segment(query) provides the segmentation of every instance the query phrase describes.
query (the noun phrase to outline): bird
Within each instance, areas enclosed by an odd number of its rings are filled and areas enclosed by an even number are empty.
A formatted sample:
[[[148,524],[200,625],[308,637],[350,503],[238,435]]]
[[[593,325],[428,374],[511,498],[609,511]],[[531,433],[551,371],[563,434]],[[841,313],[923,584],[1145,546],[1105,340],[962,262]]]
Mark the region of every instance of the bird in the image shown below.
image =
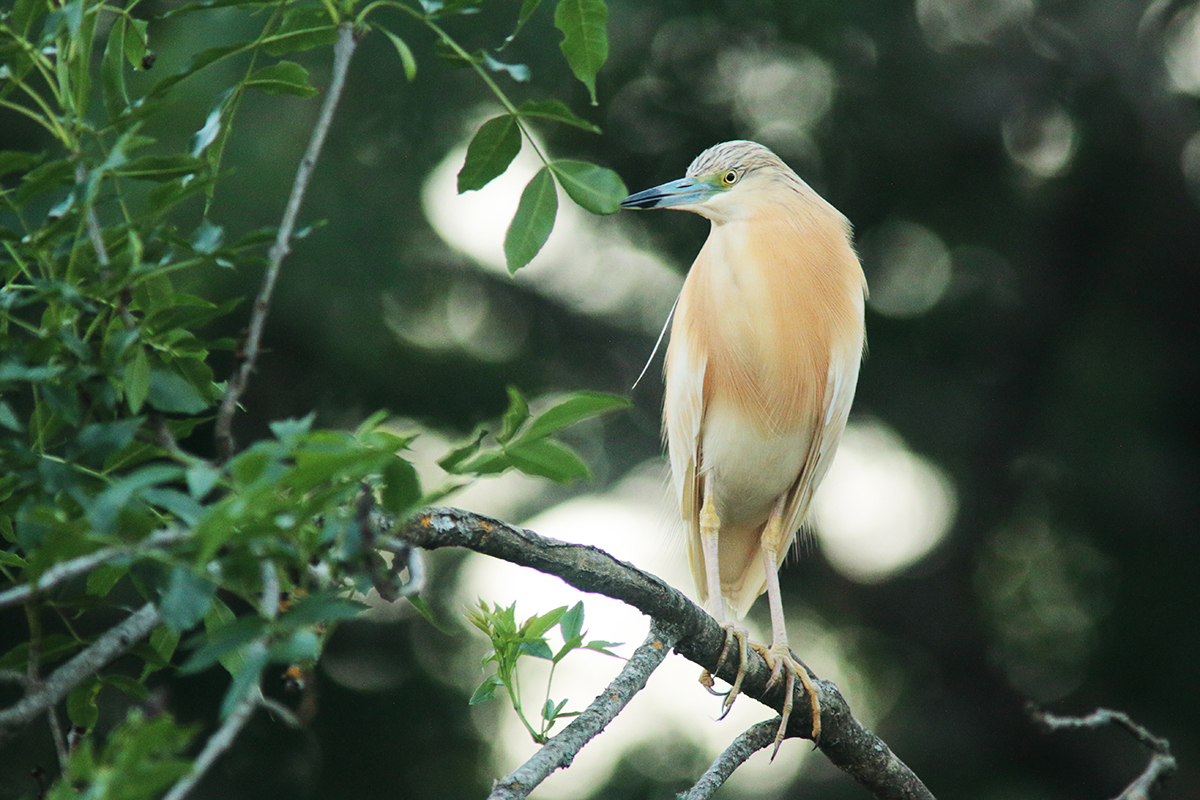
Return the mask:
[[[682,178],[627,196],[620,205],[628,209],[675,209],[696,213],[710,220],[709,234],[686,277],[668,324],[663,421],[673,482],[685,528],[687,555],[698,596],[726,633],[718,671],[734,640],[740,656],[737,678],[723,699],[723,718],[738,695],[750,647],[760,653],[772,669],[768,689],[786,676],[786,699],[774,745],[777,752],[788,723],[796,679],[805,686],[812,705],[812,740],[820,741],[820,706],[810,676],[789,649],[777,570],[800,532],[816,489],[828,471],[850,415],[865,345],[866,278],[854,249],[850,222],[767,147],[748,140],[719,143],[697,156]],[[747,642],[746,632],[729,621],[743,618],[764,590],[768,594],[772,629],[771,647]],[[707,671],[700,679],[711,687]]]

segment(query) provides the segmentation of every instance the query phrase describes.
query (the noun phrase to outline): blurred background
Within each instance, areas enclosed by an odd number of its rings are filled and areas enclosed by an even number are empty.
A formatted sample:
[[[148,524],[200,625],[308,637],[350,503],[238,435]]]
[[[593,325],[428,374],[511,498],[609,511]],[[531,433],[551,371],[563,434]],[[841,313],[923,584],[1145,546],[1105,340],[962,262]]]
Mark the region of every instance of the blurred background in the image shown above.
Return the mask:
[[[530,66],[532,83],[501,82],[515,100],[560,97],[605,131],[599,136],[548,123],[536,131],[552,156],[589,159],[619,172],[632,192],[678,177],[701,150],[726,139],[751,138],[772,148],[851,220],[870,285],[868,344],[850,428],[818,501],[811,544],[781,573],[794,649],[822,676],[836,680],[853,707],[941,798],[1089,798],[1114,796],[1145,764],[1146,753],[1119,731],[1043,734],[1026,718],[1028,700],[1064,714],[1116,707],[1170,741],[1182,767],[1165,796],[1200,797],[1200,583],[1200,406],[1200,14],[1191,2],[1098,0],[720,1],[610,0],[610,53],[594,108],[563,62],[549,7],[538,12],[504,57]],[[444,448],[503,411],[508,383],[532,396],[585,388],[631,395],[634,407],[575,430],[571,440],[595,470],[595,481],[565,488],[513,475],[477,485],[453,502],[561,538],[597,544],[692,593],[668,495],[659,438],[661,353],[632,391],[690,263],[708,232],[704,219],[671,211],[590,217],[563,196],[553,238],[530,267],[510,279],[500,246],[521,189],[538,166],[527,145],[509,173],[480,192],[457,196],[453,182],[474,128],[500,110],[474,75],[436,60],[424,32],[398,15],[389,21],[418,55],[418,80],[406,83],[392,44],[377,34],[363,41],[301,220],[322,222],[287,259],[267,326],[266,355],[245,399],[239,441],[265,435],[267,421],[318,411],[320,425],[350,427],[378,408],[434,430],[414,445],[429,486]],[[487,644],[463,619],[478,599],[511,604],[521,618],[577,599],[560,581],[459,553],[433,553],[427,599],[453,636],[436,631],[401,602],[339,629],[315,678],[320,710],[309,730],[294,732],[260,714],[197,797],[476,798],[533,750],[504,699],[468,708]],[[535,798],[661,798],[686,788],[744,726],[774,713],[744,697],[724,722],[691,665],[672,657],[619,721]],[[258,95],[243,105],[225,156],[230,174],[209,216],[230,235],[278,222],[318,101]],[[857,798],[866,794],[802,742],[790,741],[772,765],[760,754],[723,791],[723,797]],[[219,11],[150,25],[157,71],[176,71],[195,50],[253,33],[243,17]],[[238,63],[192,77],[176,90],[174,123],[155,135],[185,151]],[[613,658],[582,652],[556,673],[552,696],[580,709],[620,668]],[[590,595],[585,599],[589,637],[637,645],[647,628],[641,615]],[[216,671],[170,683],[170,704],[181,717],[211,723],[225,679]],[[510,31],[519,3],[496,1],[452,31],[469,47],[493,47]],[[255,293],[260,274],[193,275],[193,290],[215,299]],[[300,54],[318,87],[327,81],[329,52]],[[6,145],[37,149],[17,124],[0,134]],[[540,707],[545,677],[530,672],[527,706]],[[231,334],[244,324],[247,303],[226,322]],[[764,600],[748,622],[769,630]]]

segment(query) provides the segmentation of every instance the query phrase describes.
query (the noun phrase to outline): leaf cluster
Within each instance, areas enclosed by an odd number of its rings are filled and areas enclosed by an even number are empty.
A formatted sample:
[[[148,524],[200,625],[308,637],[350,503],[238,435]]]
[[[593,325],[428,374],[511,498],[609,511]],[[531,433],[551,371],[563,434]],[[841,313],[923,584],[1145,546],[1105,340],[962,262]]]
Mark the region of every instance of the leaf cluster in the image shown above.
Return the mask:
[[[544,744],[557,721],[576,716],[580,712],[564,710],[569,699],[553,700],[551,694],[554,669],[571,652],[582,649],[619,657],[609,649],[621,644],[602,640],[585,641],[584,609],[581,601],[570,607],[562,606],[540,615],[534,615],[518,624],[516,618],[515,603],[507,607],[480,601],[477,609],[468,616],[471,623],[489,637],[493,649],[484,656],[482,665],[495,664],[496,672],[488,675],[474,692],[469,703],[473,705],[493,699],[498,688],[504,687],[515,711],[535,742]],[[521,687],[518,678],[518,662],[525,656],[547,660],[552,666],[547,679],[545,698],[540,710],[538,727],[534,728],[527,719],[521,702]],[[564,642],[556,651],[551,648],[547,636],[557,626]]]

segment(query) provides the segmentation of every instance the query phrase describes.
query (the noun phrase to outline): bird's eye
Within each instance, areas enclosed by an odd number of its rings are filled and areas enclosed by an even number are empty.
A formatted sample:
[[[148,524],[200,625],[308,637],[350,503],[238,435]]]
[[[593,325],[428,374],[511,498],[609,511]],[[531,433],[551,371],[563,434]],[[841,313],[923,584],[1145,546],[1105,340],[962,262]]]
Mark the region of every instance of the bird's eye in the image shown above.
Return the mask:
[[[728,170],[722,177],[722,181],[725,185],[730,186],[734,184],[739,179],[739,173],[735,170]]]

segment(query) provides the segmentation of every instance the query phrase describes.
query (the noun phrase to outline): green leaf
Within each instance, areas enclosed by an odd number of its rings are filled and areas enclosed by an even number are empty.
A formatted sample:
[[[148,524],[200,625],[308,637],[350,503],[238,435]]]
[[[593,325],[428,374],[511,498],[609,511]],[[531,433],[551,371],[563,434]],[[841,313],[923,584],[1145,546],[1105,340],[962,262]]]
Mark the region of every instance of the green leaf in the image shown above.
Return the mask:
[[[5,401],[0,401],[0,426],[17,433],[23,433],[24,427],[9,404]]]
[[[383,488],[381,494],[382,506],[392,514],[399,515],[406,512],[418,502],[422,494],[418,475],[413,465],[404,459],[397,456],[386,463],[383,469]]]
[[[320,640],[313,628],[304,628],[295,631],[289,636],[272,644],[268,652],[268,660],[275,663],[282,663],[291,664],[316,660],[320,654]]]
[[[264,632],[268,622],[257,616],[250,616],[236,619],[222,626],[217,619],[233,613],[217,598],[213,603],[213,609],[218,608],[218,603],[224,607],[221,613],[210,612],[206,617],[205,624],[208,634],[204,637],[194,637],[192,641],[203,642],[179,668],[180,674],[195,674],[219,662],[232,675],[244,669],[246,659],[242,649]]]
[[[520,644],[519,649],[522,654],[528,655],[547,660],[553,660],[553,653],[546,642],[540,639],[539,640],[523,642]]]
[[[415,595],[410,595],[406,598],[414,608],[429,624],[442,633],[452,637],[456,635],[455,631],[439,623],[434,616],[433,611],[423,599]]]
[[[582,602],[578,602],[568,610],[559,621],[559,626],[565,640],[570,640],[580,636],[584,619],[584,610]]]
[[[111,27],[101,63],[101,79],[104,104],[110,119],[115,119],[123,113],[130,104],[125,81],[124,68],[126,41],[126,16],[118,13]]]
[[[564,35],[560,47],[573,73],[587,87],[593,105],[597,105],[595,82],[596,75],[607,59],[608,49],[606,26],[608,10],[603,0],[559,0],[555,13],[554,24]]]
[[[415,79],[417,72],[417,64],[412,52],[408,45],[398,36],[385,28],[379,27],[377,29],[382,31],[392,43],[400,57],[406,79],[410,82]]]
[[[329,594],[316,594],[303,597],[279,619],[280,624],[295,627],[327,623],[359,616],[368,606],[356,600]]]
[[[508,269],[512,274],[526,265],[535,257],[547,240],[553,227],[557,210],[557,195],[553,178],[548,167],[543,167],[526,186],[520,199],[517,211],[507,231],[504,246]]]
[[[583,645],[586,648],[614,657],[621,658],[618,654],[612,652],[609,648],[622,645],[622,642],[613,642],[602,640],[592,640]]]
[[[561,402],[551,407],[537,416],[519,439],[523,442],[542,438],[584,420],[616,409],[629,407],[631,404],[628,398],[605,393],[582,391],[571,395]]]
[[[189,493],[194,500],[202,501],[217,483],[221,474],[219,470],[206,463],[197,463],[188,468],[186,477]]]
[[[539,638],[557,624],[568,610],[568,606],[560,606],[544,614],[531,617],[522,624],[520,631],[520,635],[532,638]],[[511,614],[515,612],[515,603],[506,610]]]
[[[278,56],[288,53],[333,44],[337,37],[337,27],[324,6],[297,7],[288,11],[277,32],[262,39],[263,49],[271,55]]]
[[[68,695],[66,704],[68,716],[73,726],[89,731],[95,726],[99,716],[99,711],[96,701],[96,697],[101,687],[100,681],[93,676],[77,686]]]
[[[576,479],[591,477],[590,470],[578,455],[564,445],[551,439],[539,439],[534,441],[511,446],[506,451],[515,467],[527,474],[545,477],[560,483],[568,483]]]
[[[134,18],[128,18],[125,34],[124,51],[125,56],[131,66],[135,69],[143,69],[142,61],[147,52],[148,42],[148,21]]]
[[[620,202],[628,193],[620,177],[613,171],[590,163],[576,160],[562,159],[551,163],[551,168],[566,192],[575,202],[590,212],[597,214],[611,214],[620,209]]]
[[[282,61],[276,64],[257,70],[248,77],[244,85],[249,88],[257,88],[269,94],[288,94],[304,97],[310,97],[317,94],[318,90],[309,84],[307,70],[295,62]]]
[[[81,430],[76,440],[73,457],[82,463],[99,466],[109,456],[127,447],[142,425],[144,418],[134,417],[114,422],[96,423],[89,424]]]
[[[309,433],[315,420],[315,412],[311,412],[301,418],[294,418],[274,421],[268,424],[273,435],[282,442],[290,446],[295,446],[304,435]]]
[[[141,702],[147,699],[150,694],[144,684],[132,678],[122,675],[106,675],[100,677],[100,681],[105,685],[111,686],[136,701]]]
[[[241,701],[259,686],[262,672],[268,662],[268,652],[262,647],[250,647],[246,655],[245,662],[241,668],[233,674],[233,679],[221,705],[220,718],[224,720],[230,716]]]
[[[509,405],[502,419],[502,429],[496,438],[502,444],[509,442],[520,427],[529,417],[529,409],[527,401],[515,386],[510,385],[506,387],[509,398]]]
[[[478,688],[474,692],[469,700],[469,705],[474,705],[489,701],[494,698],[497,688],[503,685],[501,680],[495,673],[485,678]]]
[[[44,159],[44,154],[37,154],[19,151],[6,150],[0,152],[0,177],[16,172],[25,173],[36,167]]]
[[[215,584],[206,577],[198,575],[189,567],[178,566],[173,569],[168,590],[159,605],[165,624],[174,632],[181,633],[189,629],[202,620],[208,612],[216,589]]]
[[[150,376],[146,399],[151,406],[159,411],[170,413],[193,414],[201,413],[209,408],[209,402],[187,379],[173,369],[158,367],[152,367],[150,372]]]
[[[146,180],[164,182],[185,176],[194,175],[204,171],[208,165],[206,161],[189,155],[180,154],[171,156],[144,156],[128,162],[113,171],[117,176],[138,180]]]
[[[160,626],[151,633],[149,643],[155,652],[166,662],[170,661],[180,641],[180,635],[164,626]],[[218,600],[214,602],[214,606],[218,603],[225,605]]]
[[[484,475],[502,473],[514,464],[504,450],[490,450],[482,453],[459,468],[458,472],[476,475]]]
[[[87,517],[96,530],[106,532],[114,525],[121,511],[145,490],[158,485],[179,479],[184,473],[180,467],[160,463],[142,467],[126,475],[103,491],[95,500],[87,510]]]
[[[141,409],[149,394],[151,374],[147,354],[143,348],[138,347],[133,357],[123,370],[122,381],[125,399],[132,413],[137,414]]]
[[[487,121],[478,130],[468,146],[465,161],[457,176],[457,187],[460,194],[467,191],[480,189],[506,170],[521,149],[521,133],[515,117],[506,114]]]
[[[566,124],[591,132],[599,134],[602,130],[597,126],[576,115],[562,102],[558,100],[548,100],[546,101],[526,101],[517,108],[518,114],[525,117],[533,117],[552,120]]]
[[[548,697],[541,711],[543,720],[551,722],[559,718],[561,712],[567,702],[566,698],[556,703]]]
[[[88,594],[97,597],[102,598],[106,596],[117,582],[128,573],[128,567],[123,565],[105,564],[94,568],[88,573],[86,585]]]
[[[486,430],[478,430],[475,434],[473,440],[450,451],[438,461],[438,465],[447,472],[454,473],[458,471],[461,464],[479,451],[482,441],[486,435]]]

